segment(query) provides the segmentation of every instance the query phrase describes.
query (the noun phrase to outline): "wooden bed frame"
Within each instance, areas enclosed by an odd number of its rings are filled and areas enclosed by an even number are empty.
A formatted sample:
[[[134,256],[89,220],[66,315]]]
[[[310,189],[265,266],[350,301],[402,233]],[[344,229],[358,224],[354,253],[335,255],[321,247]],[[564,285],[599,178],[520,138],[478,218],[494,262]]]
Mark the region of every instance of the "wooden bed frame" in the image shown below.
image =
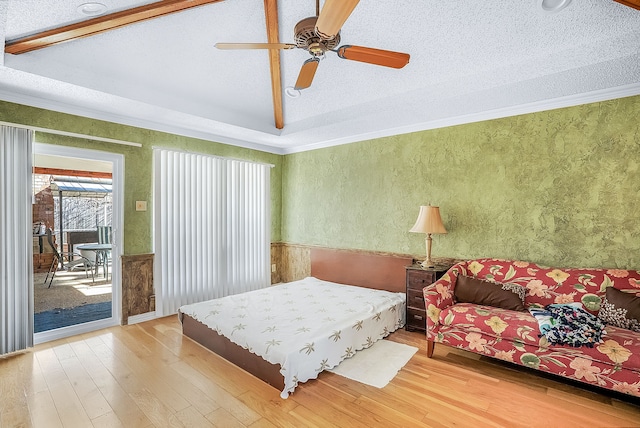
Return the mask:
[[[405,267],[412,264],[413,260],[410,256],[401,256],[363,253],[349,250],[338,250],[319,248],[313,248],[311,252],[311,275],[323,280],[397,292],[405,292]],[[194,340],[219,355],[281,391],[284,389],[284,379],[280,372],[280,365],[272,364],[218,334],[205,325],[187,315],[181,315],[183,330],[183,334]]]

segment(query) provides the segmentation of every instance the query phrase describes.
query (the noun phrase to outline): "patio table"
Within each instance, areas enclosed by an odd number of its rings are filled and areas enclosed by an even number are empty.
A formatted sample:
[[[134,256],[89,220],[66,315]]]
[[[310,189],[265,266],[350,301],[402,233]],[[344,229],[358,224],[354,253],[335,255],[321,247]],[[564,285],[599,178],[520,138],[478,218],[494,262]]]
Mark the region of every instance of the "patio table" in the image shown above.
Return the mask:
[[[103,263],[103,270],[105,278],[108,278],[108,267],[109,255],[112,249],[112,244],[103,244],[91,243],[89,244],[81,244],[74,247],[80,250],[94,251],[98,257],[98,255],[102,257]],[[97,271],[98,267],[96,262],[96,274],[98,273]]]

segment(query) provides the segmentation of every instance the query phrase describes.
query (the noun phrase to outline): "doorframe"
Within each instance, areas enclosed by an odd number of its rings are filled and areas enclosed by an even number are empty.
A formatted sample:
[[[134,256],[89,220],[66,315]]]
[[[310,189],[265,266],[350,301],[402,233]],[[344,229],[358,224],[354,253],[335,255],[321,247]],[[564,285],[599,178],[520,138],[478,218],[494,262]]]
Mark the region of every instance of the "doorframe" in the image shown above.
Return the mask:
[[[111,268],[112,282],[112,318],[103,319],[42,332],[34,333],[34,344],[42,343],[113,326],[120,325],[122,310],[121,264],[119,262],[123,247],[124,211],[124,155],[120,154],[76,147],[46,144],[33,142],[33,154],[41,154],[111,162],[112,166],[112,199],[113,203],[112,212],[112,264]]]

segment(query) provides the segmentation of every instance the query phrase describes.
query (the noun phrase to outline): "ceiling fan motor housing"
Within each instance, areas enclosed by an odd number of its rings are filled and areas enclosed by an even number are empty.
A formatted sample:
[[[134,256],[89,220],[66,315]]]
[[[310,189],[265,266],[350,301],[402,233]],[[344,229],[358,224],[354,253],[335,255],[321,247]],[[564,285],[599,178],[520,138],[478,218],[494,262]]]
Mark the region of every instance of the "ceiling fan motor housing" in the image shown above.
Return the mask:
[[[334,49],[340,44],[340,34],[338,33],[334,38],[327,40],[320,37],[315,30],[316,23],[318,16],[314,16],[303,19],[297,23],[294,29],[294,41],[297,47],[308,51],[315,56],[319,56],[323,55],[325,51]]]

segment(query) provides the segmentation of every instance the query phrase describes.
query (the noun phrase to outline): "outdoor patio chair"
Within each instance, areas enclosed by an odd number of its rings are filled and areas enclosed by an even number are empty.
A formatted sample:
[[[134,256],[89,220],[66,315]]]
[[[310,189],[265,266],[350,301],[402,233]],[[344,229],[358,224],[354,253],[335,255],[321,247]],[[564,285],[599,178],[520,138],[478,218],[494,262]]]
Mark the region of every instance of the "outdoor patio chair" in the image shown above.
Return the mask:
[[[112,226],[97,226],[98,240],[98,244],[111,244],[112,238]],[[111,257],[110,256],[110,250],[103,255],[102,253],[98,253],[98,257],[96,261],[97,265],[105,265]]]
[[[56,273],[59,267],[60,262],[64,262],[64,263],[69,271],[75,267],[83,266],[85,271],[85,275],[88,279],[89,270],[91,272],[92,282],[95,282],[94,269],[94,263],[88,258],[76,253],[70,252],[58,252],[57,248],[53,241],[52,231],[49,227],[46,232],[47,241],[53,251],[53,260],[44,282],[45,285],[49,280],[48,288],[50,288]],[[49,279],[49,274],[52,277]]]
[[[101,244],[111,244],[112,227],[110,226],[97,226],[98,238],[98,243]]]

